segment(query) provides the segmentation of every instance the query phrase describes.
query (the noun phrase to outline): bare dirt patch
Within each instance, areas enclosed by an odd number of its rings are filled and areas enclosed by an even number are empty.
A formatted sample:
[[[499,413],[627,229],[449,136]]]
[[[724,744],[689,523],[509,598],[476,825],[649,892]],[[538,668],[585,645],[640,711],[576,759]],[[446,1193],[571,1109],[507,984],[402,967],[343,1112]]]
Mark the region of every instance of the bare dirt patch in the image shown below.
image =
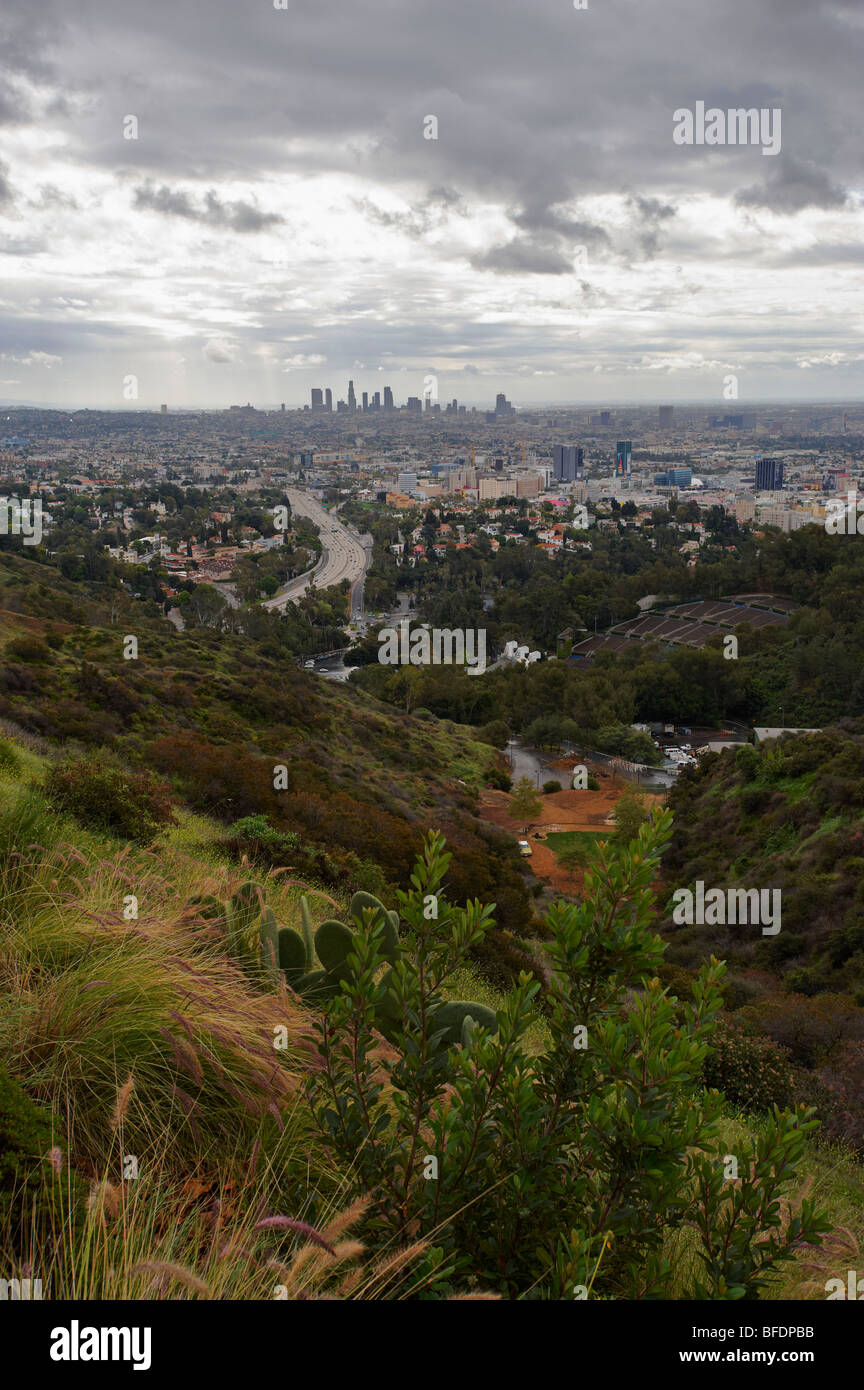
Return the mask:
[[[537,832],[547,834],[551,831],[590,831],[596,833],[613,832],[612,812],[621,794],[639,789],[617,777],[602,778],[600,790],[566,790],[539,796],[542,804],[539,817],[530,825],[527,833],[523,833],[523,824],[511,817],[508,810],[510,794],[485,788],[479,797],[479,815],[519,838],[527,839],[532,849],[530,864],[533,873],[563,895],[571,895],[582,887],[582,874],[562,870],[552,849],[537,837]],[[574,759],[562,759],[551,765],[553,770],[569,772],[575,764]],[[663,803],[664,795],[655,793],[642,793],[646,806]]]

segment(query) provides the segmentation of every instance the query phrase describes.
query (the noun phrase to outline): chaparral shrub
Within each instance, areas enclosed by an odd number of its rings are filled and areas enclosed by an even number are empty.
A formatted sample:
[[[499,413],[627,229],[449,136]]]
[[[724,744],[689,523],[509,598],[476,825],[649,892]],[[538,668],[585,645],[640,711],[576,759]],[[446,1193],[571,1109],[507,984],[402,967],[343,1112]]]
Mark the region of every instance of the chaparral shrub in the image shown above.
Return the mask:
[[[21,771],[21,760],[17,750],[12,742],[6,738],[0,737],[0,775],[14,777]]]
[[[149,844],[163,827],[174,821],[169,789],[145,772],[133,773],[92,757],[71,760],[54,766],[46,779],[45,792],[50,803],[59,810],[70,814],[83,825],[143,844]]]
[[[0,1246],[5,1254],[15,1255],[25,1248],[29,1234],[42,1230],[49,1220],[52,1206],[50,1189],[55,1184],[66,1165],[65,1142],[54,1133],[49,1115],[37,1106],[19,1083],[0,1066]],[[80,1197],[79,1181],[66,1172],[65,1179]]]
[[[788,1051],[768,1038],[750,1035],[734,1021],[718,1022],[711,1039],[711,1052],[705,1062],[702,1074],[705,1084],[721,1091],[730,1103],[747,1111],[769,1111],[771,1107],[789,1105],[793,1095],[792,1072]]]
[[[395,959],[385,944],[386,925],[379,917],[358,933],[340,989],[317,1024],[319,1060],[306,1082],[311,1112],[328,1146],[369,1201],[362,1239],[383,1254],[417,1239],[433,1242],[416,1272],[415,1291],[471,1283],[506,1297],[636,1299],[664,1296],[704,1299],[756,1298],[771,1273],[827,1227],[809,1200],[787,1221],[780,1205],[814,1124],[808,1111],[774,1112],[737,1153],[742,1178],[726,1181],[720,1095],[700,1090],[700,1075],[715,1034],[724,966],[715,960],[703,967],[687,1001],[672,1002],[656,976],[664,947],[651,930],[652,888],[672,817],[660,812],[628,847],[604,846],[586,879],[583,904],[558,903],[548,914],[550,971],[545,1022],[551,1045],[538,1056],[526,1046],[526,1032],[538,1019],[538,981],[523,972],[497,1011],[494,1032],[467,1019],[454,1042],[453,1004],[439,1017],[446,980],[492,929],[493,909],[476,901],[455,908],[441,892],[448,865],[441,835],[430,835],[408,892],[398,893],[402,945]],[[686,1228],[695,1258],[673,1263],[670,1239]],[[386,1051],[375,1023],[386,1019]]]

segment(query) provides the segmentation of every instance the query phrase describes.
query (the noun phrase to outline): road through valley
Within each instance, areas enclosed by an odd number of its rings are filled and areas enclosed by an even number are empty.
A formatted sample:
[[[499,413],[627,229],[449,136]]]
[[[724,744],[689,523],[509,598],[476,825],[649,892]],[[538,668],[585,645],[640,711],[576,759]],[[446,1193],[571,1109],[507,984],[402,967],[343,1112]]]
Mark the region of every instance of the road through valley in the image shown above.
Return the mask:
[[[313,581],[316,588],[322,589],[348,578],[352,586],[351,617],[362,612],[362,581],[371,552],[331,513],[327,512],[321,504],[304,490],[289,487],[287,494],[293,515],[309,517],[319,527],[322,550],[321,556],[314,569],[290,581],[262,606],[279,609],[305,593]]]

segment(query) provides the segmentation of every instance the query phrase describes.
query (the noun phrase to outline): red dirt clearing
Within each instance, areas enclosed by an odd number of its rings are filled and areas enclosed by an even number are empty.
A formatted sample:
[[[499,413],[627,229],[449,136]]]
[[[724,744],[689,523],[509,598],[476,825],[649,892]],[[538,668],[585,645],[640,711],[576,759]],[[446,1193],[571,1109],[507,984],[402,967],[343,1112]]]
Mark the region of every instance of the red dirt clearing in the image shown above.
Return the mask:
[[[531,868],[536,877],[549,883],[555,891],[569,896],[581,887],[582,874],[562,870],[552,849],[536,838],[537,831],[589,831],[600,833],[613,831],[612,810],[623,793],[639,789],[621,778],[603,779],[600,790],[564,790],[546,795],[540,793],[541,809],[539,817],[530,824],[527,834],[523,833],[523,824],[509,816],[510,794],[485,788],[479,797],[479,815],[513,834],[516,839],[526,838],[532,847]],[[641,793],[647,808],[664,802],[664,795],[655,793]],[[563,771],[572,770],[574,759],[553,763],[553,769]]]

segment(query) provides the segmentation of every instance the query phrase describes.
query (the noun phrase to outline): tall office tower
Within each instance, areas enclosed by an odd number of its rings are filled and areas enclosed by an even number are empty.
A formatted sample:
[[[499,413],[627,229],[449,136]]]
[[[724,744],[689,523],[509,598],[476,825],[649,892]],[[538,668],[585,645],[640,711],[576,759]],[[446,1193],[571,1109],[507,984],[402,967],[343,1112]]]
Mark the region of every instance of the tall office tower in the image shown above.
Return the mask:
[[[319,388],[312,388],[311,393],[311,407],[313,411],[319,411],[323,410],[323,391]]]
[[[373,400],[372,405],[373,410],[380,410],[381,406],[381,396],[379,391],[376,391],[373,396]]]
[[[384,411],[393,411],[393,395],[392,390],[389,386],[385,386],[384,391]]]
[[[661,406],[658,408],[659,424],[660,428],[670,428],[673,422],[674,407],[670,406]]]
[[[362,396],[362,408],[363,412],[367,412],[369,407],[368,395],[368,391],[363,391]]]
[[[283,414],[284,413],[286,409],[285,403],[280,404],[280,410]]]
[[[349,380],[348,389],[348,400],[347,402],[349,411],[356,411],[357,406],[353,380]]]
[[[162,404],[160,408],[162,414],[168,413],[168,409],[167,404]]]
[[[324,407],[327,412],[332,412],[333,404],[331,388],[325,388],[325,400]]]
[[[422,403],[420,398],[411,396],[407,401],[407,408],[409,412],[418,413],[422,413]],[[386,395],[386,387],[385,389],[385,397]]]
[[[688,467],[672,467],[667,470],[667,477],[670,485],[677,487],[689,487],[692,482],[692,470]]]
[[[575,446],[567,446],[555,445],[553,453],[553,465],[552,476],[554,481],[560,481],[573,482],[582,476],[584,454],[582,448]]]
[[[600,423],[601,427],[608,427],[611,422],[611,411],[600,411]]]
[[[618,441],[616,447],[616,456],[615,477],[630,477],[631,473],[632,441]]]
[[[496,394],[495,415],[509,415],[515,413],[514,408],[503,393]]]
[[[767,491],[782,490],[784,483],[784,466],[781,460],[769,458],[758,458],[756,462],[755,491]]]

